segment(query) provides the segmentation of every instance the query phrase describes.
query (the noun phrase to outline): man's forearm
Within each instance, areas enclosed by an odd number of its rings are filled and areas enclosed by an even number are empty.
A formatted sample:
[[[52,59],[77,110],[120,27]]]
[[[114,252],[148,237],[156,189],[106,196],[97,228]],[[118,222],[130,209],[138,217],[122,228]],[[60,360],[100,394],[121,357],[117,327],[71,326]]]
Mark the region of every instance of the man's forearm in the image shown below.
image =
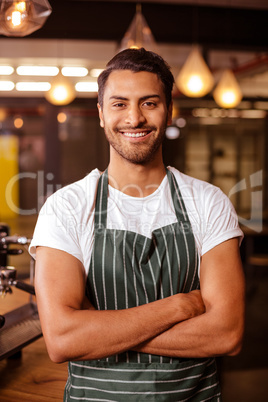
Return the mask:
[[[136,347],[133,350],[140,352],[166,356],[186,358],[198,358],[223,355],[235,355],[240,351],[243,333],[243,318],[241,315],[241,320],[224,320],[222,316],[212,312],[207,312],[203,314],[181,322],[175,325],[164,332]]]
[[[128,350],[164,332],[178,322],[188,319],[196,315],[204,312],[204,306],[198,291],[195,291],[190,294],[179,294],[141,306],[124,310],[110,311],[84,310],[76,310],[64,307],[61,311],[60,325],[53,325],[47,321],[44,324],[44,334],[50,356],[54,362],[62,362],[68,360],[89,360],[102,358]]]
[[[238,239],[234,238],[220,244],[202,256],[200,271],[200,286],[203,300],[207,311],[203,314],[175,325],[166,331],[151,339],[135,348],[136,351],[160,355],[185,358],[204,357],[220,355],[233,355],[238,353],[241,347],[244,327],[244,307],[245,283],[238,245]]]

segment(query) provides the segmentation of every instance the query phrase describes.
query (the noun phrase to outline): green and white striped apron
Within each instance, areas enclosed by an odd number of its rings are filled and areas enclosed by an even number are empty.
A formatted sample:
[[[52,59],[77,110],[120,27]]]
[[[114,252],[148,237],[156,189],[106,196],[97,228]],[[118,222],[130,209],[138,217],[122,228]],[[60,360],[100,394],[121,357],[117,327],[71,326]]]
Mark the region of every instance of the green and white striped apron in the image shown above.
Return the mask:
[[[178,222],[152,231],[152,239],[131,231],[107,229],[108,183],[108,174],[107,169],[99,179],[95,210],[95,238],[87,281],[86,294],[97,310],[110,310],[125,309],[145,304],[181,292],[187,293],[199,287],[198,267],[199,259],[191,226],[179,188],[174,175],[167,169],[168,180]],[[195,359],[173,358],[129,351],[117,355],[92,361],[77,361],[69,363],[69,375],[65,390],[65,401],[120,401],[124,402],[163,401],[220,401],[220,390],[217,378],[215,358]],[[84,342],[90,342],[89,338]]]

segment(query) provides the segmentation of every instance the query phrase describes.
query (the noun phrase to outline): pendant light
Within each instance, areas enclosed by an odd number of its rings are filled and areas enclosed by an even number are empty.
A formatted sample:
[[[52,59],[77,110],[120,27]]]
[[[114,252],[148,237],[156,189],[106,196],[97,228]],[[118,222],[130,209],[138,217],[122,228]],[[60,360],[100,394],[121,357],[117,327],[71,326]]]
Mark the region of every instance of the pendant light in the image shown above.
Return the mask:
[[[74,100],[76,96],[76,92],[75,91],[74,86],[69,78],[65,77],[60,73],[55,77],[53,78],[51,82],[51,86],[50,90],[46,92],[45,97],[49,102],[55,105],[66,105],[70,103]]]
[[[179,74],[176,80],[176,84],[179,90],[185,95],[191,97],[201,97],[207,94],[212,88],[214,84],[214,79],[200,52],[196,46],[195,46],[192,51],[188,57]]]
[[[120,44],[120,51],[128,48],[132,48],[137,49],[143,47],[147,50],[157,52],[157,45],[153,35],[142,13],[141,8],[141,4],[136,4],[136,12],[134,17],[131,23]]]
[[[222,76],[220,80],[213,93],[214,101],[220,106],[224,108],[234,108],[239,104],[242,99],[242,92],[233,72],[228,69],[224,71]]]
[[[7,36],[22,37],[28,35],[42,27],[50,14],[51,14],[52,10],[51,6],[47,0],[27,0],[23,1],[7,0],[2,0],[0,7],[0,34]]]

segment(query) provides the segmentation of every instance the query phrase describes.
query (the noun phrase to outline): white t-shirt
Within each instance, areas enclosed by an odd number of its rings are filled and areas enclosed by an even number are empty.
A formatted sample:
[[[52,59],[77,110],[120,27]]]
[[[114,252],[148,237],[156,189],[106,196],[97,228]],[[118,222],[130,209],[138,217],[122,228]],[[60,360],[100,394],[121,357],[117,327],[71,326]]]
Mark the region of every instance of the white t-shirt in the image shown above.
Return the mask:
[[[65,251],[80,260],[87,273],[89,268],[94,237],[94,212],[98,181],[101,173],[96,169],[82,179],[59,190],[49,197],[40,211],[33,237],[29,250],[31,255],[35,257],[36,246],[45,246]],[[174,168],[169,167],[175,176],[181,192],[192,227],[199,254],[201,256],[217,245],[233,237],[239,237],[242,241],[243,233],[239,227],[236,213],[228,197],[218,188],[210,184],[183,174]],[[146,197],[131,197],[109,185],[108,192],[108,203],[107,228],[132,231],[151,238],[151,232],[156,229],[173,223],[177,221],[167,177],[166,175],[161,184],[153,193]]]

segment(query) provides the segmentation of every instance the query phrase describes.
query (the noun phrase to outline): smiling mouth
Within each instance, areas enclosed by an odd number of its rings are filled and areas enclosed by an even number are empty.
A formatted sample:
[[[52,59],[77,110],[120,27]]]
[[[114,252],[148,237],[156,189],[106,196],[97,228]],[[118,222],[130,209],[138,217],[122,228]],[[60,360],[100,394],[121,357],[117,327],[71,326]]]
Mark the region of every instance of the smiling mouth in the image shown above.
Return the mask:
[[[137,133],[131,132],[122,132],[123,135],[127,137],[137,138],[142,137],[143,137],[149,134],[149,132],[135,132]]]

